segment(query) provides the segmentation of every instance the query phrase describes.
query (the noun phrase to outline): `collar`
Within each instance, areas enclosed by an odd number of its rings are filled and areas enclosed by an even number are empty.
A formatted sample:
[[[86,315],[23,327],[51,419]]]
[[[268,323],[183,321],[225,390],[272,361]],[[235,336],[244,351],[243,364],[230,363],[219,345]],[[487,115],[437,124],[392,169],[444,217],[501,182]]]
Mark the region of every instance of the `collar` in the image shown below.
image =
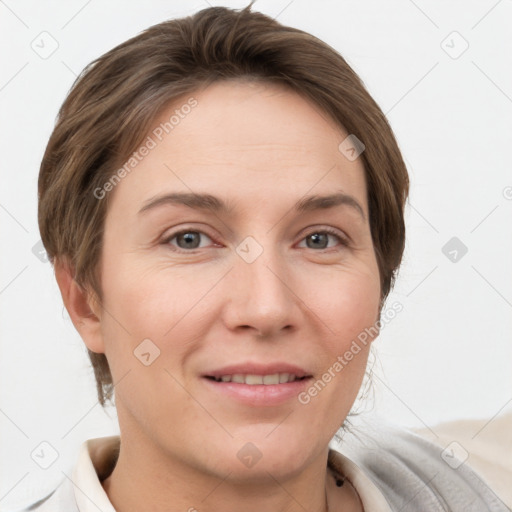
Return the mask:
[[[120,435],[90,439],[82,443],[80,447],[77,462],[73,470],[74,493],[79,512],[116,512],[105,491],[102,486],[101,481],[111,473],[115,465],[120,446]]]

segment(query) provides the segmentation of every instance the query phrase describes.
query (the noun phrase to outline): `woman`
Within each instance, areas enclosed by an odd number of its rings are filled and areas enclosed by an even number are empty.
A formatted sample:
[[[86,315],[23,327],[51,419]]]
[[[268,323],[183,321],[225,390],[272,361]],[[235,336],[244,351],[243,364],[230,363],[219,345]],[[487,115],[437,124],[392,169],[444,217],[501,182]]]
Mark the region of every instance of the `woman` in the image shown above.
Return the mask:
[[[405,237],[403,211],[408,192],[408,173],[387,120],[351,68],[333,49],[312,36],[249,10],[237,12],[224,8],[208,8],[191,17],[162,23],[123,43],[92,63],[75,83],[62,108],[42,162],[39,181],[39,219],[41,235],[70,317],[87,347],[95,373],[101,405],[115,397],[121,435],[84,442],[73,475],[29,510],[177,511],[240,510],[269,511],[507,510],[480,476],[465,464],[454,469],[441,458],[439,447],[413,434],[382,426],[377,431],[352,437],[345,424],[364,377],[370,345],[378,334],[381,315],[401,260]],[[349,457],[329,445],[339,432]]]

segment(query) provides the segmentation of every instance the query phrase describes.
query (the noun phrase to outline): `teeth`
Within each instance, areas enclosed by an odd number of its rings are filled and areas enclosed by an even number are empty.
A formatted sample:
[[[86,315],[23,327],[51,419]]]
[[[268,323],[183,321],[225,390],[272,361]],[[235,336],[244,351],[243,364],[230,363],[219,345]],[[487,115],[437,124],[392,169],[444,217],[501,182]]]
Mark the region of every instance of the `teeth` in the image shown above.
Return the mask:
[[[252,385],[273,385],[293,382],[297,379],[296,375],[287,373],[276,373],[276,374],[261,376],[263,375],[247,374],[242,374],[224,375],[221,377],[214,377],[215,381],[220,382],[231,382]]]
[[[246,375],[245,378],[245,383],[251,385],[263,384],[263,376],[253,375]]]
[[[272,384],[272,385],[279,384],[279,374],[275,374],[271,375],[267,375],[262,378],[262,380],[263,384],[267,385]]]

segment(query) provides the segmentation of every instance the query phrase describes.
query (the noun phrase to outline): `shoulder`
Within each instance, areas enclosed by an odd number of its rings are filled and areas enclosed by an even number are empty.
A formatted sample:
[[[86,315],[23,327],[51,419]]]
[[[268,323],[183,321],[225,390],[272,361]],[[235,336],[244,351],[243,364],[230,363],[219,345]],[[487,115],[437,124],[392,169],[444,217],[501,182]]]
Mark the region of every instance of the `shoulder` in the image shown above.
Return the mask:
[[[90,502],[94,503],[96,509],[106,512],[115,512],[113,507],[101,484],[101,480],[111,472],[116,462],[119,451],[120,441],[119,435],[84,440],[79,448],[75,464],[69,474],[64,473],[64,477],[52,492],[48,493],[22,510],[9,512],[27,512],[31,511],[44,512],[78,512],[90,509]]]
[[[64,478],[58,485],[57,487],[45,496],[35,502],[16,512],[31,512],[35,511],[40,512],[80,512],[76,503],[73,486],[70,480]]]
[[[508,506],[512,508],[512,412],[488,419],[470,419],[446,422],[438,425],[431,430],[427,429],[420,429],[416,432],[444,449],[447,456],[456,455],[470,466],[491,486],[493,490]]]
[[[440,446],[409,430],[378,421],[350,427],[343,435],[341,443],[337,449],[349,457],[368,475],[381,491],[393,508],[405,512],[418,510],[480,512],[484,511],[499,512],[511,512],[479,474],[464,461],[459,460],[456,454],[448,453]]]

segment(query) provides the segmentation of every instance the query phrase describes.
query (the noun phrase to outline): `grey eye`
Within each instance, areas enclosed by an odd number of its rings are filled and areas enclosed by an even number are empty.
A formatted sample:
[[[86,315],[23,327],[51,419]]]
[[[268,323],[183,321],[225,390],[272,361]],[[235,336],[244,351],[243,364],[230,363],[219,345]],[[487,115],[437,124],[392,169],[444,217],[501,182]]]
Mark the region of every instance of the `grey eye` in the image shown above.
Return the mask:
[[[180,249],[195,249],[200,248],[201,241],[201,237],[205,237],[209,240],[211,239],[205,234],[199,231],[190,230],[186,230],[174,234],[167,238],[165,242],[169,244],[175,240],[175,242],[171,244],[176,246]]]
[[[330,235],[328,233],[324,233],[318,232],[320,233],[314,233],[306,237],[306,240],[311,240],[311,244],[307,242],[308,248],[319,248],[323,249],[327,247]]]

